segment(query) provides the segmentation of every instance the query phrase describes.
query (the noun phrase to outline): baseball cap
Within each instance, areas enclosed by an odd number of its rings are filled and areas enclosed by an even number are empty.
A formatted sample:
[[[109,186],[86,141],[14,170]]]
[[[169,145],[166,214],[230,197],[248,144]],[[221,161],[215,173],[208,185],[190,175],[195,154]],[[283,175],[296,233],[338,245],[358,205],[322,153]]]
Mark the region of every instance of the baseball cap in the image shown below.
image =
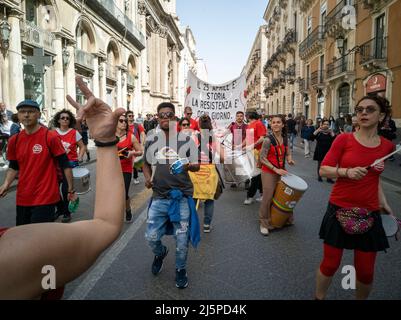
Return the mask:
[[[18,110],[23,107],[32,107],[38,109],[40,112],[40,108],[37,102],[32,100],[31,100],[28,99],[24,100],[17,105],[16,109]]]

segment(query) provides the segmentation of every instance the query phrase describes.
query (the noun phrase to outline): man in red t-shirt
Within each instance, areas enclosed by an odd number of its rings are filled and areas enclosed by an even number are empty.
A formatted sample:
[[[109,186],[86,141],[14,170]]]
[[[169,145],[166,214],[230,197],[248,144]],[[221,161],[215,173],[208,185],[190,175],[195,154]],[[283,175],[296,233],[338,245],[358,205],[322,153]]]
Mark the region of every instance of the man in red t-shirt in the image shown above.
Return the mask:
[[[41,115],[39,106],[35,101],[29,100],[24,100],[17,106],[18,116],[25,129],[18,134],[10,138],[8,146],[7,155],[10,162],[6,177],[2,186],[0,186],[0,197],[4,197],[19,171],[19,180],[17,188],[17,195],[16,199],[17,209],[16,225],[21,225],[33,223],[52,222],[55,220],[55,208],[56,204],[60,199],[60,194],[58,186],[56,163],[63,169],[68,183],[68,191],[70,200],[77,199],[73,186],[72,170],[69,166],[68,159],[60,139],[55,132],[50,131],[39,124],[39,120]]]
[[[200,132],[199,124],[198,121],[192,118],[193,113],[192,108],[187,106],[184,110],[184,117],[188,119],[189,119],[190,123],[190,129],[195,130],[193,131],[198,131]],[[178,123],[177,124],[178,126]]]
[[[259,114],[255,111],[247,111],[247,117],[249,121],[247,131],[247,135],[245,140],[243,143],[243,148],[252,146],[258,152],[255,152],[255,156],[258,157],[260,151],[263,143],[264,137],[266,136],[267,132],[266,128],[260,119]],[[261,201],[263,191],[262,186],[261,175],[259,174],[251,179],[251,183],[249,188],[247,192],[247,197],[243,204],[248,205],[252,203],[255,195],[258,189],[260,193],[260,197],[255,200]]]

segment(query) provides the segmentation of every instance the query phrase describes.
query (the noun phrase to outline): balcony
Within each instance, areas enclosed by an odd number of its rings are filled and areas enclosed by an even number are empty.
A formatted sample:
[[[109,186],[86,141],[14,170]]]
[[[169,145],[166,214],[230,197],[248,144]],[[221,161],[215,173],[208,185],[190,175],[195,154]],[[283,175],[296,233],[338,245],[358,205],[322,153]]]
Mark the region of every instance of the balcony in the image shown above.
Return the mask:
[[[344,14],[342,10],[346,6],[345,2],[341,1],[337,6],[330,11],[326,18],[325,29],[326,35],[330,37],[335,37],[340,33],[346,33],[346,32],[351,29],[344,29],[343,26],[343,22],[342,18],[347,14]],[[355,2],[355,0],[348,0],[347,5],[349,5],[354,6]]]
[[[109,64],[106,64],[106,77],[111,80],[114,81],[118,80],[117,79],[117,67],[113,65]]]
[[[299,92],[304,93],[309,91],[311,82],[310,79],[311,78],[301,78],[298,80],[299,86]]]
[[[289,29],[285,35],[283,42],[282,42],[284,47],[287,51],[291,51],[293,52],[297,43],[297,34],[295,30],[293,29]]]
[[[295,63],[294,63],[287,68],[285,72],[286,78],[287,83],[292,84],[295,82],[295,73],[296,75],[295,68]]]
[[[343,56],[326,65],[326,74],[327,80],[333,80],[339,77],[350,74],[353,74],[355,70],[355,54],[356,53],[352,52],[348,54]]]
[[[284,9],[286,8],[288,4],[288,0],[279,0],[279,4],[280,8]]]
[[[313,55],[323,48],[324,32],[324,28],[321,24],[309,34],[305,40],[303,40],[299,46],[299,52],[300,58],[305,60],[306,59],[312,55]]]
[[[374,38],[363,44],[359,47],[360,59],[360,63],[365,69],[370,70],[379,69],[385,67],[387,60],[387,37],[383,38]]]
[[[43,48],[47,51],[55,52],[54,45],[54,39],[55,39],[54,35],[50,32],[43,30],[31,22],[25,20],[21,22],[21,35],[22,41],[32,46],[36,47]]]
[[[362,4],[364,9],[367,9],[371,11],[372,12],[376,12],[382,8],[385,5],[391,1],[389,0],[362,0]]]
[[[312,72],[311,77],[311,84],[313,88],[320,88],[320,89],[324,87],[324,70],[320,70]]]
[[[272,83],[272,87],[275,92],[278,92],[278,89],[280,85],[280,79],[273,79]]]
[[[84,69],[93,73],[94,69],[93,59],[93,55],[92,54],[85,51],[79,49],[75,49],[75,64],[83,68]]]
[[[135,45],[139,50],[143,50],[145,47],[145,39],[144,35],[140,32],[131,19],[127,16],[118,8],[113,0],[92,0],[86,2],[86,5],[96,12],[102,19],[110,24],[117,31],[122,35],[125,35],[126,39]]]

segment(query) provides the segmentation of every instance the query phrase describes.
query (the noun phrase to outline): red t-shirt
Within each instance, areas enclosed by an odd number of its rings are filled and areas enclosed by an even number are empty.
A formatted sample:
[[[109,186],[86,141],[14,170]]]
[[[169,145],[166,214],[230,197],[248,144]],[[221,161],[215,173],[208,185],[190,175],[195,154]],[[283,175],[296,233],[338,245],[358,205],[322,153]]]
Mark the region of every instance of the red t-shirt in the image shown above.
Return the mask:
[[[129,125],[130,130],[134,133],[137,140],[141,143],[142,141],[140,136],[142,132],[146,132],[141,124],[132,124],[134,125]],[[134,128],[137,127],[137,129]]]
[[[57,130],[55,131],[60,138],[63,145],[68,158],[71,161],[78,161],[77,142],[77,130],[75,129],[69,129],[69,131],[68,132],[64,134],[60,134]]]
[[[8,159],[18,161],[19,169],[19,180],[17,190],[16,204],[19,206],[35,206],[55,204],[60,200],[60,195],[54,158],[66,153],[60,139],[56,132],[50,131],[42,126],[38,131],[29,135],[23,130],[17,135],[12,136],[9,141],[7,153]],[[47,133],[47,142],[46,139],[46,131]]]
[[[125,139],[117,144],[118,150],[124,149],[124,147],[126,151],[132,151],[133,149],[132,136],[133,132],[129,131]],[[122,172],[127,173],[132,173],[133,171],[133,158],[128,159],[126,158],[121,159],[120,157],[120,162],[122,170]]]
[[[266,136],[267,131],[266,128],[260,120],[257,120],[253,122],[248,124],[247,133],[247,143],[249,144],[253,144],[258,141],[261,137]],[[260,150],[262,146],[262,142],[254,149]],[[250,138],[253,133],[253,140],[249,140],[252,138]]]
[[[338,136],[334,141],[330,150],[322,162],[322,166],[339,167],[343,168],[366,167],[370,165],[376,160],[385,156],[394,150],[394,145],[389,141],[380,136],[381,144],[377,147],[366,147],[360,144],[355,138],[353,133],[346,133]],[[367,209],[373,211],[380,210],[378,190],[380,174],[384,171],[384,165],[379,165],[368,170],[368,174],[362,179],[358,181],[345,178],[338,178],[334,186],[330,196],[330,202],[338,206],[347,208],[352,207],[358,207]]]

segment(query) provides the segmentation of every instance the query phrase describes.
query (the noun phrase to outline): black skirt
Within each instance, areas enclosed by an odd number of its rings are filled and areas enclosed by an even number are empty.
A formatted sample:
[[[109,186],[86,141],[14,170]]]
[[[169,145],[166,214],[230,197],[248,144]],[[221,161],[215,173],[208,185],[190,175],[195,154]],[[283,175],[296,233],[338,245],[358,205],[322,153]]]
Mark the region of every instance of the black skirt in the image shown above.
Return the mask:
[[[379,211],[372,212],[372,215],[374,219],[374,223],[371,229],[364,234],[352,235],[347,234],[342,228],[336,217],[336,212],[340,207],[329,203],[327,210],[322,222],[319,234],[320,238],[324,240],[324,243],[337,248],[353,250],[355,249],[366,252],[373,252],[384,251],[389,248],[389,244],[383,228],[381,216]]]

